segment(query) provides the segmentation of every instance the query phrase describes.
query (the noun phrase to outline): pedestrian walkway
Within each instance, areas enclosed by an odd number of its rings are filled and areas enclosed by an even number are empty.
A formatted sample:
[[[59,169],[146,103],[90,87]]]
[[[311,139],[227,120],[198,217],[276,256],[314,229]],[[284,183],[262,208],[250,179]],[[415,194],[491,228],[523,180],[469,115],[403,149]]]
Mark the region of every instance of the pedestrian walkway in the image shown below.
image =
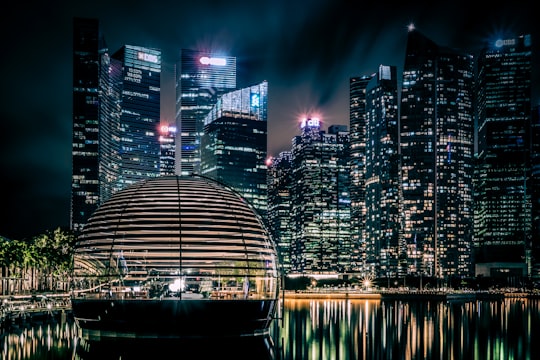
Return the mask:
[[[54,318],[59,315],[71,312],[71,303],[69,294],[40,294],[38,295],[4,295],[0,297],[0,329],[3,331],[15,325],[19,325],[23,323],[39,319],[47,319]]]

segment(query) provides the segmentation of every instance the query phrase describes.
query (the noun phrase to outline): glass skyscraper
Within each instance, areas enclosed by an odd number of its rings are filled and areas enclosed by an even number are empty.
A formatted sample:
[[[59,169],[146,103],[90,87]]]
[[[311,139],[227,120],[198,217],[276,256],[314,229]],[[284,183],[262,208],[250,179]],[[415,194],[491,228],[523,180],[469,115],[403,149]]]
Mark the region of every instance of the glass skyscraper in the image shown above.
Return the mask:
[[[99,23],[97,19],[74,18],[73,116],[72,185],[70,228],[79,233],[88,219],[99,206],[116,192],[140,180],[159,176],[160,166],[160,147],[158,135],[160,116],[160,100],[161,50],[128,45],[124,46],[111,55],[99,30]]]
[[[302,134],[293,138],[292,155],[291,215],[293,228],[291,252],[291,273],[303,274],[333,275],[350,271],[352,252],[350,237],[350,211],[348,153],[349,134],[345,126],[330,126],[327,133],[321,129],[321,124],[318,118],[305,118],[301,123]]]
[[[73,24],[73,122],[72,145],[72,172],[71,195],[70,228],[76,232],[80,231],[89,217],[96,209],[99,203],[99,122],[100,110],[99,106],[100,70],[101,57],[108,51],[103,37],[100,32],[99,21],[95,19],[75,18]]]
[[[266,168],[267,146],[267,118],[268,96],[268,83],[264,81],[259,84],[222,94],[204,120],[204,132],[201,138],[201,174],[226,185],[232,188],[244,197],[258,212],[265,221],[267,209],[267,173]]]
[[[349,155],[350,153],[349,164],[350,175],[351,225],[350,232],[354,255],[352,259],[351,268],[357,271],[366,271],[366,260],[365,197],[365,168],[366,156],[365,152],[366,142],[366,86],[374,75],[350,78],[350,108]]]
[[[120,159],[118,176],[113,193],[141,180],[159,176],[160,154],[159,132],[160,122],[160,106],[161,50],[129,45],[125,45],[111,56],[119,62],[115,63],[122,68],[121,109],[120,122],[116,136],[118,136]]]
[[[532,263],[531,254],[531,191],[527,187],[527,182],[530,176],[531,122],[532,109],[531,103],[532,57],[531,38],[529,34],[516,37],[494,41],[483,49],[478,58],[478,137],[478,164],[476,172],[475,201],[475,249],[476,275],[495,277],[518,278],[531,274]]]
[[[225,93],[236,89],[236,58],[212,53],[208,51],[202,51],[186,49],[182,49],[181,58],[176,67],[176,105],[177,147],[175,155],[176,171],[177,175],[188,175],[194,173],[200,173],[201,151],[201,139],[204,128],[204,119],[217,101],[219,97]]]
[[[100,89],[99,142],[99,205],[108,199],[119,189],[118,180],[120,178],[121,164],[121,155],[119,130],[122,111],[122,90],[123,84],[122,79],[123,75],[122,62],[119,60],[111,57],[109,53],[105,53],[101,58]]]
[[[531,263],[532,261],[531,277],[536,281],[540,281],[540,106],[534,106],[532,117],[532,128],[531,137],[532,141],[531,162],[531,172],[530,185],[526,188],[528,188],[532,198],[532,205],[531,209],[532,213],[532,225],[531,248]]]
[[[472,55],[439,46],[419,32],[411,27],[408,33],[402,85],[400,117],[400,133],[403,240],[407,248],[407,274],[432,277],[448,280],[472,275],[473,218],[473,190],[472,186],[473,172],[474,129],[473,94],[474,69]]]
[[[292,237],[293,231],[291,217],[291,197],[292,175],[292,155],[290,151],[283,151],[276,157],[271,158],[268,165],[268,227],[271,234],[276,245],[282,268],[284,273],[287,274],[291,271],[291,253]]]
[[[160,132],[159,139],[161,151],[160,158],[160,176],[169,175],[175,175],[175,170],[176,132],[176,126],[172,126],[162,125],[160,128]]]
[[[400,243],[399,181],[399,167],[398,84],[395,66],[380,65],[377,73],[367,85],[366,89],[365,182],[365,207],[366,211],[365,220],[366,246],[365,245],[367,272],[378,277],[394,277],[404,275],[404,271],[400,267],[400,260],[405,260],[404,248]]]

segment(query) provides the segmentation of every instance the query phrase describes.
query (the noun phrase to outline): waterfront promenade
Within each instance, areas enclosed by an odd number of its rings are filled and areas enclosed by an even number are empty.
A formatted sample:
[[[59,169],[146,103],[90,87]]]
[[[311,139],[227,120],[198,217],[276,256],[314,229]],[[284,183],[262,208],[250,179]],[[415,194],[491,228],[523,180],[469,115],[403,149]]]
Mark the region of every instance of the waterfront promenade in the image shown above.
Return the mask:
[[[540,290],[531,291],[505,290],[482,291],[448,290],[364,290],[345,288],[316,288],[307,290],[298,291],[286,290],[280,292],[280,298],[286,300],[391,300],[400,300],[409,301],[413,300],[426,301],[465,301],[488,300],[501,300],[507,298],[540,298]],[[0,328],[2,332],[14,325],[18,325],[37,320],[54,319],[71,313],[71,302],[69,293],[61,294],[23,295],[0,296]]]
[[[317,289],[306,291],[283,291],[283,299],[352,299],[379,300],[430,300],[453,301],[497,300],[507,298],[527,298],[531,297],[540,298],[540,291],[532,292],[499,290],[495,291],[446,290],[385,290],[369,291],[342,289]]]
[[[71,302],[68,294],[41,294],[39,295],[20,295],[0,296],[0,334],[14,326],[22,325],[27,322],[56,319],[71,313]]]

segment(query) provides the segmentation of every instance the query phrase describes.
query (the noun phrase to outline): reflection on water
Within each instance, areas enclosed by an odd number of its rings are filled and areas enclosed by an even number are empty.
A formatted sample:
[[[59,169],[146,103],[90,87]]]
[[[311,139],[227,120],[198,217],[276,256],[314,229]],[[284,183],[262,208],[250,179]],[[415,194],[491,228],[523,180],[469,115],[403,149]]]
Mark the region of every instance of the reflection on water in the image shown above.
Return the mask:
[[[71,359],[76,337],[76,328],[73,321],[64,319],[61,321],[51,321],[47,323],[36,323],[31,325],[24,325],[12,326],[9,330],[4,330],[1,334],[1,349],[2,359],[7,360],[46,359]]]
[[[79,339],[76,348],[74,359],[89,360],[128,359],[189,359],[207,359],[230,358],[243,360],[262,359],[275,359],[273,349],[272,339],[268,336],[258,336],[255,337],[196,338],[190,339],[124,339],[106,338],[99,340],[91,340]]]
[[[519,298],[500,301],[449,302],[431,301],[328,300],[285,300],[278,319],[273,322],[269,336],[214,339],[113,339],[87,340],[76,337],[76,327],[71,320],[14,328],[1,336],[2,359],[10,360],[37,359],[138,359],[145,358],[158,359],[165,355],[169,358],[180,358],[180,354],[190,354],[195,358],[220,358],[285,360],[294,359],[534,359],[540,359],[540,300]]]
[[[285,300],[283,326],[280,330],[282,348],[280,352],[283,359],[540,359],[540,299],[506,299],[502,301],[445,302],[439,301],[390,301],[368,300]]]

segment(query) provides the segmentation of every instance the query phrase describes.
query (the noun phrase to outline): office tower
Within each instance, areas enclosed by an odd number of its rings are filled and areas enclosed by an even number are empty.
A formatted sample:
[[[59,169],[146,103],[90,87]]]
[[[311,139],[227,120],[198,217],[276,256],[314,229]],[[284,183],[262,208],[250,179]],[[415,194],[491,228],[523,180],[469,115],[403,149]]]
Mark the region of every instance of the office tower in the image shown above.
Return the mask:
[[[181,58],[176,67],[176,124],[179,134],[177,138],[177,148],[175,158],[177,175],[187,175],[200,172],[201,151],[200,144],[205,118],[216,102],[219,97],[225,93],[236,89],[236,58],[204,51],[182,49]]]
[[[293,228],[291,218],[291,197],[292,175],[292,155],[290,151],[283,151],[277,156],[270,159],[268,166],[268,217],[268,229],[276,245],[279,259],[284,274],[291,273],[291,249]]]
[[[201,174],[228,186],[233,189],[246,199],[258,212],[266,222],[267,200],[267,174],[266,169],[267,147],[267,127],[268,83],[264,81],[259,84],[223,94],[204,119],[204,133],[201,138]]]
[[[88,218],[97,208],[99,201],[99,97],[101,57],[108,51],[103,37],[100,32],[98,19],[74,18],[73,25],[73,122],[72,145],[72,173],[71,196],[70,229],[79,233]]]
[[[391,278],[404,275],[404,271],[400,267],[400,260],[404,261],[405,257],[404,248],[400,243],[399,181],[399,166],[398,85],[395,66],[380,65],[377,73],[369,82],[366,87],[366,102],[365,181],[365,221],[366,247],[365,245],[367,272],[378,277],[384,277]]]
[[[476,275],[505,278],[510,281],[509,285],[515,285],[525,276],[530,275],[531,267],[530,243],[531,239],[531,194],[527,187],[527,180],[530,174],[531,110],[532,49],[530,34],[494,41],[483,48],[478,57],[477,74],[478,159],[477,176],[475,190],[475,249]]]
[[[118,71],[122,77],[120,102],[121,106],[119,125],[114,134],[117,138],[119,156],[118,177],[115,182],[103,185],[108,187],[112,186],[112,193],[125,188],[130,185],[142,180],[159,176],[160,154],[160,146],[158,133],[160,122],[160,100],[161,50],[129,45],[125,45],[111,56],[116,62],[111,62],[113,68],[111,72]]]
[[[161,54],[159,50],[127,45],[111,55],[99,30],[99,23],[98,19],[74,18],[73,31],[73,128],[71,218],[69,227],[76,232],[80,232],[88,219],[97,208],[117,191],[137,181],[159,175],[159,144],[157,132],[160,119],[160,88]]]
[[[407,248],[407,274],[432,277],[447,281],[472,275],[472,248],[473,234],[472,189],[474,137],[473,94],[473,59],[471,55],[438,45],[411,27],[408,33],[401,94],[400,133],[403,239]]]
[[[160,176],[171,175],[175,175],[175,156],[176,130],[176,126],[162,125],[160,128],[159,143],[160,141]]]
[[[118,180],[120,177],[122,152],[120,145],[121,138],[118,132],[121,126],[123,74],[122,62],[117,59],[112,58],[108,52],[101,57],[99,112],[99,205],[108,199],[119,189]]]
[[[531,277],[536,282],[540,281],[540,106],[534,106],[532,117],[531,145],[531,170],[530,185],[528,187],[532,200],[532,205],[531,209],[532,213],[532,225],[531,248]]]
[[[356,271],[363,272],[367,271],[366,264],[366,257],[365,248],[366,244],[365,223],[365,161],[366,131],[366,86],[374,75],[350,78],[350,132],[349,136],[350,140],[350,156],[349,160],[350,180],[351,220],[351,239],[354,250],[354,255],[351,261],[351,268]]]
[[[329,275],[348,272],[350,269],[352,250],[350,239],[350,210],[348,158],[348,133],[345,127],[331,127],[328,133],[321,130],[320,120],[314,117],[303,119],[301,126],[301,135],[294,137],[292,148],[292,165],[291,214],[294,229],[291,250],[291,272],[301,274],[310,274]]]

